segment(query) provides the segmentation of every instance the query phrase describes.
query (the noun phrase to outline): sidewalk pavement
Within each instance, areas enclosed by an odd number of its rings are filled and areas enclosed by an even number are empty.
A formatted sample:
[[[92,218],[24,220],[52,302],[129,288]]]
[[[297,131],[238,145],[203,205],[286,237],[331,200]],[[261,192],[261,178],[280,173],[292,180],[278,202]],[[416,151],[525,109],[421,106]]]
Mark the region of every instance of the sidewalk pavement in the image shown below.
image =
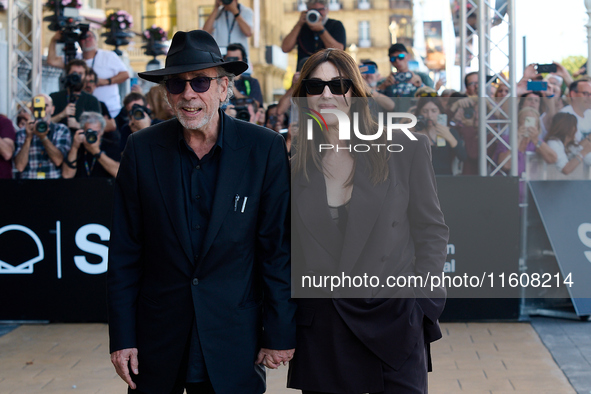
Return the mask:
[[[442,323],[443,338],[432,345],[433,365],[434,372],[429,375],[429,393],[495,393],[543,393],[562,394],[576,393],[564,374],[529,323]],[[108,333],[106,324],[50,324],[46,325],[23,325],[0,337],[0,394],[68,393],[87,394],[126,393],[126,386],[116,374],[110,362],[108,351]],[[287,367],[268,372],[268,394],[292,394],[298,392],[285,388]]]

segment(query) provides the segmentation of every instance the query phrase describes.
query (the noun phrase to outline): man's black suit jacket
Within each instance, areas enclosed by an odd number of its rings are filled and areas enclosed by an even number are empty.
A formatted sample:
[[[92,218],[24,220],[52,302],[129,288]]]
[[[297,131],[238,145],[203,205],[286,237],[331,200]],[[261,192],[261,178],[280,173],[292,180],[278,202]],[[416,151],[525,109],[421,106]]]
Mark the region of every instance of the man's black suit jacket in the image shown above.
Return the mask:
[[[182,364],[193,324],[195,319],[209,377],[217,393],[260,393],[265,390],[264,367],[254,364],[259,348],[286,349],[295,348],[295,304],[290,300],[289,191],[289,165],[283,138],[270,130],[228,117],[220,111],[224,119],[223,145],[211,216],[200,256],[192,255],[182,187],[178,135],[182,127],[175,118],[132,134],[127,142],[116,184],[108,273],[108,288],[110,351],[138,347],[139,376],[132,376],[139,390],[148,393],[168,393],[186,366]]]

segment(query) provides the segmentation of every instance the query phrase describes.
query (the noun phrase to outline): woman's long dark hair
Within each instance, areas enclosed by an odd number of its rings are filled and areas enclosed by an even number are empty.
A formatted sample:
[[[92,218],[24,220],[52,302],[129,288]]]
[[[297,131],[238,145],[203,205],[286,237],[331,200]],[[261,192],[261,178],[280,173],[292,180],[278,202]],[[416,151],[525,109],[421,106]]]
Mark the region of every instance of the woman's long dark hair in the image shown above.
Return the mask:
[[[343,50],[333,49],[324,49],[310,56],[302,68],[299,79],[294,88],[293,95],[297,105],[299,124],[299,129],[295,154],[292,158],[292,174],[302,173],[305,178],[309,181],[308,166],[312,163],[321,172],[328,175],[322,164],[323,153],[318,151],[320,144],[326,143],[326,139],[320,128],[314,125],[313,140],[307,140],[306,117],[306,112],[302,107],[301,102],[308,96],[302,81],[309,78],[313,71],[323,63],[328,62],[332,63],[338,71],[340,77],[354,81],[351,88],[352,96],[351,113],[359,113],[359,131],[366,134],[374,134],[378,128],[378,124],[371,116],[368,99],[365,89],[365,83],[353,58]],[[388,166],[386,165],[389,155],[386,149],[372,149],[367,152],[357,155],[353,152],[351,153],[355,162],[362,156],[366,161],[370,170],[369,176],[372,183],[377,184],[386,180],[389,174]],[[382,144],[387,143],[385,130],[379,138],[371,143]],[[359,139],[352,131],[350,145],[366,142]],[[352,173],[348,182],[352,182]]]
[[[550,129],[545,137],[545,141],[548,141],[552,139],[558,140],[565,144],[565,149],[568,147],[565,143],[567,137],[571,135],[574,137],[578,123],[577,119],[574,115],[567,113],[556,113],[553,118]],[[576,145],[574,138],[569,145]]]

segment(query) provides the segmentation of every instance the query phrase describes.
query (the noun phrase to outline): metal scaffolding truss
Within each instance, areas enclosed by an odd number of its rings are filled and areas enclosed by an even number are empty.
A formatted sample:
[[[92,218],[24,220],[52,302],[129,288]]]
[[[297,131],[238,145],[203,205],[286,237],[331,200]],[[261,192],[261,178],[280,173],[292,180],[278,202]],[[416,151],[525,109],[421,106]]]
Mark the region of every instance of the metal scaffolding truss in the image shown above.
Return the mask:
[[[19,107],[24,107],[31,102],[32,97],[41,91],[42,63],[41,37],[42,25],[42,0],[8,0],[8,83],[9,117],[14,118]]]
[[[501,169],[509,159],[511,162],[510,176],[518,176],[517,155],[510,155],[502,162],[497,164],[489,154],[489,148],[495,144],[504,144],[512,152],[517,151],[517,107],[515,102],[516,82],[516,71],[515,56],[516,52],[515,9],[515,0],[467,0],[461,0],[460,11],[460,40],[461,44],[460,53],[462,84],[466,74],[465,67],[467,60],[478,56],[478,66],[479,99],[478,103],[479,123],[479,172],[481,176],[491,176],[499,174],[508,175]],[[509,89],[510,94],[501,100],[489,96],[491,85],[496,82],[506,85]],[[497,69],[492,65],[492,58],[493,52],[497,63],[502,56],[502,66]],[[495,33],[505,32],[497,35],[501,38],[493,38],[490,31],[494,24]],[[508,80],[501,72],[508,67],[509,75]],[[476,24],[470,25],[467,18],[478,20]],[[502,134],[509,135],[509,144],[502,138]],[[476,43],[476,37],[478,45],[469,45]],[[508,106],[508,110],[503,109]]]

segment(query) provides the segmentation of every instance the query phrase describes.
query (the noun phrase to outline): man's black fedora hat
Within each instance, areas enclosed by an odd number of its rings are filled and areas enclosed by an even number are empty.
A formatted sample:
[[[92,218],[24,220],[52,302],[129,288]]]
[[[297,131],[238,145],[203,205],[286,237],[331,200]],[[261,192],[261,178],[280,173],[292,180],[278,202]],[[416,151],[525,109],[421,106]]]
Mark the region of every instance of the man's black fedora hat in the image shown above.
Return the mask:
[[[239,75],[248,69],[248,64],[242,61],[237,61],[225,62],[222,56],[219,48],[214,38],[208,33],[202,30],[196,30],[187,32],[179,31],[174,36],[166,58],[165,67],[162,69],[137,73],[140,77],[146,80],[157,83],[163,80],[165,76],[200,70],[208,68],[221,66],[227,71],[236,75]]]

